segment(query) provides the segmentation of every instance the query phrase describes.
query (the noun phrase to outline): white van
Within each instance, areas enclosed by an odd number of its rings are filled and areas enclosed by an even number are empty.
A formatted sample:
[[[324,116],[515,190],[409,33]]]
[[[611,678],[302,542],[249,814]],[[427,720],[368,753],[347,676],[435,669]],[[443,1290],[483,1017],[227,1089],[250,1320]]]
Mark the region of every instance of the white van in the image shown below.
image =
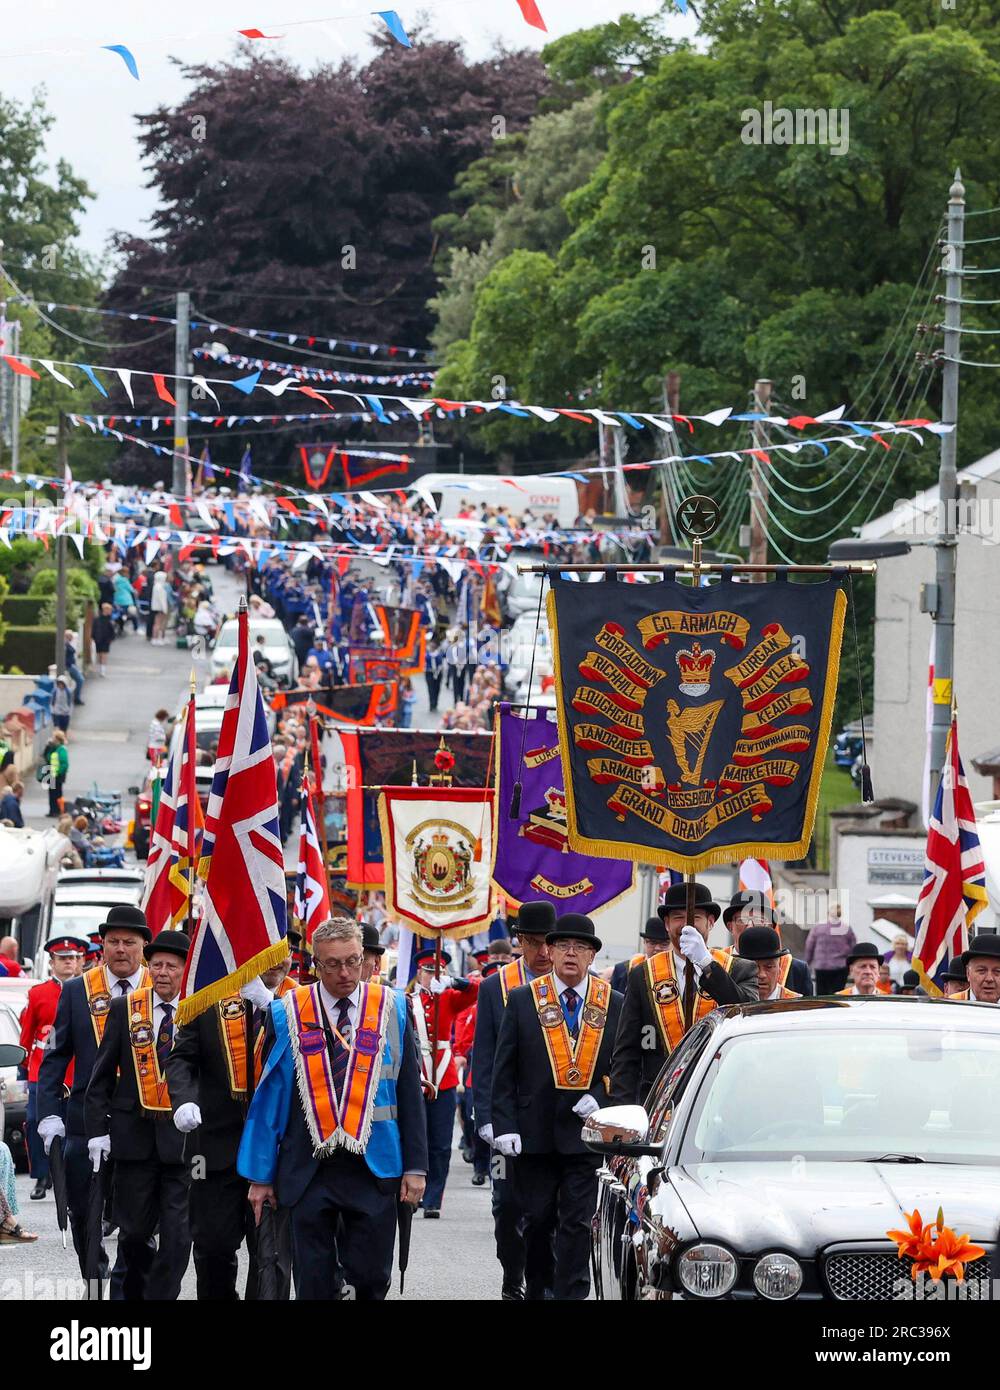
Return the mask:
[[[463,508],[470,504],[478,511],[483,501],[492,506],[503,506],[509,516],[517,520],[532,519],[539,521],[546,515],[555,516],[557,526],[564,529],[575,528],[580,512],[577,483],[571,478],[537,475],[455,474],[428,474],[419,478],[411,487],[411,492],[429,494],[433,499],[440,517],[446,520],[455,519]]]

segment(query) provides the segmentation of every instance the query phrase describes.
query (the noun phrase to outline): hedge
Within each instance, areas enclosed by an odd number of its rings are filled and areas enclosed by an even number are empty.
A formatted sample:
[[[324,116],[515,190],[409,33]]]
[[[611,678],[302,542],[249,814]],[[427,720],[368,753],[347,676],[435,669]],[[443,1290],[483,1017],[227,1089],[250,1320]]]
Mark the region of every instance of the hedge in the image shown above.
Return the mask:
[[[24,595],[8,595],[3,601],[0,610],[5,621],[20,626],[31,627],[38,626],[41,621],[41,611],[47,601],[43,597]]]
[[[54,626],[46,627],[9,625],[0,642],[0,665],[5,671],[15,666],[25,673],[31,675],[47,675],[49,668],[56,661],[56,630]]]

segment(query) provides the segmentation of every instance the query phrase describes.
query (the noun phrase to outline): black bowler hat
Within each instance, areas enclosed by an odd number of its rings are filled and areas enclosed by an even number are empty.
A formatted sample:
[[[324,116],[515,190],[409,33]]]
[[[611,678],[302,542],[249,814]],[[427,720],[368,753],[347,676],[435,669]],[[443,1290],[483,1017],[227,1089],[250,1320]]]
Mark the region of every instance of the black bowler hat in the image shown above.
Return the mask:
[[[660,917],[664,918],[673,910],[687,910],[687,883],[672,884],[667,890],[662,901],[657,910]],[[712,916],[713,921],[718,919],[722,908],[713,901],[711,892],[705,884],[695,882],[694,908],[705,911]]]
[[[903,988],[915,989],[920,987],[920,977],[918,972],[914,970],[908,970],[904,972],[902,983]]]
[[[173,930],[163,930],[144,947],[143,955],[148,962],[156,953],[169,952],[186,959],[190,945],[188,936],[184,932]]]
[[[662,917],[657,916],[647,919],[644,929],[640,934],[641,939],[657,942],[666,942],[669,938]]]
[[[755,961],[773,960],[783,956],[784,952],[779,934],[771,927],[747,927],[739,938],[739,958]]]
[[[380,941],[378,929],[373,925],[368,923],[361,923],[363,950],[380,956],[384,954],[385,948]]]
[[[983,957],[1000,958],[1000,935],[993,933],[981,933],[972,938],[969,948],[962,955],[962,964],[967,967],[970,961],[977,957]]]
[[[517,934],[544,935],[556,926],[556,916],[554,906],[548,901],[539,900],[522,903],[517,916]]]
[[[593,921],[586,914],[576,913],[567,913],[557,919],[554,928],[546,933],[546,943],[550,945],[559,940],[569,939],[577,940],[597,950],[601,950],[602,942],[596,936]]]
[[[86,953],[91,949],[88,941],[72,935],[61,935],[49,939],[45,944],[43,949],[48,953],[55,955],[61,955]]]
[[[145,915],[141,909],[129,904],[121,904],[113,906],[109,911],[107,919],[99,928],[102,941],[108,930],[114,929],[135,931],[140,934],[146,942],[152,941],[152,933],[147,923]]]
[[[768,915],[772,922],[777,922],[777,917],[773,907],[768,898],[761,892],[749,890],[741,890],[732,896],[729,906],[723,911],[723,921],[726,926],[745,909],[750,908]],[[740,951],[742,956],[742,945]]]
[[[426,961],[433,962],[437,956],[437,946],[431,946],[422,948],[416,952],[413,958],[415,964],[420,964]],[[442,948],[441,953],[441,961],[445,964],[450,964],[451,960],[451,955],[446,949]]]
[[[962,958],[956,956],[950,962],[947,969],[942,976],[943,980],[955,982],[967,985],[968,981],[967,973]]]
[[[846,963],[848,967],[856,960],[870,959],[882,963],[882,954],[874,942],[865,941],[856,944],[846,958]],[[742,953],[742,937],[741,939],[741,955]]]

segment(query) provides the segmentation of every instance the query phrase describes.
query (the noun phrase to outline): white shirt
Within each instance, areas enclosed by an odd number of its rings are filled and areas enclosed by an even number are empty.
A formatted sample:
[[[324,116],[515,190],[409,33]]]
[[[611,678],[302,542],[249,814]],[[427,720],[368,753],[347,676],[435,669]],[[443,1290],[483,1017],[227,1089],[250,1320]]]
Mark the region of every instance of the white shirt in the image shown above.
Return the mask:
[[[765,1001],[778,1000],[781,996],[781,991],[782,987],[779,982],[775,987],[773,991],[766,997]]]
[[[685,975],[686,967],[689,963],[687,959],[671,948],[671,953],[673,960],[674,973],[678,982],[682,985],[685,979]],[[697,983],[700,977],[701,971],[700,967],[692,963],[695,983]]]
[[[176,1014],[180,999],[179,992],[171,1001],[164,1001],[154,992],[154,1002],[152,1018],[154,1033],[158,1034],[165,1017],[165,1007],[170,1006],[170,1020],[173,1026],[176,1027]]]
[[[120,980],[112,975],[109,968],[108,974],[111,981],[111,995],[112,999],[119,997],[123,993],[119,988],[120,983],[126,983],[128,994],[139,989],[144,967],[140,966],[138,970],[132,975]]]
[[[586,997],[588,985],[587,976],[578,984],[572,986],[561,979],[558,975],[553,972],[553,979],[555,983],[557,995],[561,998],[571,987],[581,1001]]]

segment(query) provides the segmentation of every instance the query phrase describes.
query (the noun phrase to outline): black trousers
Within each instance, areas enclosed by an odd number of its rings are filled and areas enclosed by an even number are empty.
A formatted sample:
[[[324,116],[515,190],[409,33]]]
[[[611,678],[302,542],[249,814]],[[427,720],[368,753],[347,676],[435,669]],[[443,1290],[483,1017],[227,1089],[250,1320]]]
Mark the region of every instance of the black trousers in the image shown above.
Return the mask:
[[[442,679],[440,674],[433,674],[426,672],[425,677],[429,700],[429,707],[432,712],[437,710],[440,693]]]
[[[517,1290],[524,1284],[526,1276],[524,1227],[525,1221],[518,1199],[517,1184],[511,1169],[518,1162],[494,1152],[491,1156],[492,1194],[492,1209],[497,1257],[502,1267],[503,1286],[504,1290]],[[543,1269],[541,1277],[533,1270],[533,1287],[551,1288],[552,1276],[552,1253],[540,1241],[537,1246],[546,1258],[543,1263],[548,1270],[548,1279],[546,1284]]]
[[[590,1292],[591,1224],[597,1203],[597,1171],[601,1160],[589,1154],[521,1154],[516,1160],[514,1177],[520,1206],[525,1219],[526,1272],[539,1268],[546,1247],[554,1253],[553,1297],[558,1300],[585,1300]],[[530,1300],[545,1297],[534,1278],[528,1277],[527,1296]]]
[[[114,1178],[114,1208],[119,1231],[119,1247],[124,1251],[127,1263],[123,1292],[125,1301],[171,1301],[177,1299],[191,1253],[189,1214],[190,1168],[185,1164],[164,1164],[155,1156],[143,1161],[116,1160]],[[159,1233],[158,1247],[154,1251],[149,1244],[157,1229]]]
[[[822,996],[833,994],[846,985],[848,973],[846,966],[835,970],[816,970],[815,974],[816,988],[816,996]]]
[[[248,1185],[234,1167],[208,1172],[201,1178],[192,1181],[190,1197],[190,1222],[199,1301],[238,1301],[238,1252],[245,1238],[251,1260],[244,1296],[249,1302],[257,1298],[256,1229],[247,1199]],[[290,1296],[291,1270],[291,1235],[289,1214],[285,1208],[273,1212],[277,1240],[279,1297],[286,1301]]]
[[[372,1174],[363,1157],[340,1151],[321,1161],[303,1196],[290,1208],[296,1300],[335,1300],[341,1296],[342,1281],[353,1288],[356,1300],[384,1300],[391,1280],[396,1223],[396,1200],[399,1189],[399,1179],[379,1180]]]

